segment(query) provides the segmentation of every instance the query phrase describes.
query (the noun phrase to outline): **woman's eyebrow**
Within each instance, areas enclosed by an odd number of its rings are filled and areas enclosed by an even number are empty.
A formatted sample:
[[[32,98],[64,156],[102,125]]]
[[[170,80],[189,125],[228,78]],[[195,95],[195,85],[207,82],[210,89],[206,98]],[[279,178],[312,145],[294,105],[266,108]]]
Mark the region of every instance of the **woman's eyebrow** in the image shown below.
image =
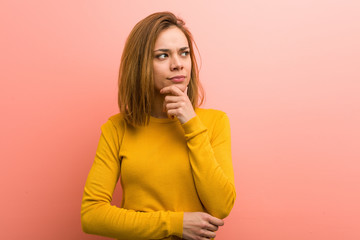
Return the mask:
[[[158,51],[165,52],[170,52],[170,49],[156,49],[158,50],[154,50],[154,52]],[[183,51],[189,49],[189,47],[183,47],[178,50]]]

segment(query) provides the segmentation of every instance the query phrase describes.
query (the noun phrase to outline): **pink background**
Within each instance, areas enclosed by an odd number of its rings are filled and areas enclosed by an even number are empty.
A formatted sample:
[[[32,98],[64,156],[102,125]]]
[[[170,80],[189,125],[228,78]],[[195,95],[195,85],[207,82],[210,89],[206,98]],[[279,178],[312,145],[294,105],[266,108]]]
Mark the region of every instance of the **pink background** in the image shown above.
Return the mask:
[[[238,240],[319,240],[360,239],[360,57],[360,0],[315,0],[290,1],[286,0],[216,1],[93,1],[9,1],[0,2],[1,113],[0,218],[0,239],[106,239],[82,233],[80,221],[80,206],[84,183],[93,160],[100,133],[100,126],[112,115],[117,113],[117,76],[120,58],[125,39],[134,25],[145,16],[156,11],[169,10],[184,18],[193,33],[202,57],[201,78],[207,93],[206,107],[220,109],[228,113],[232,128],[233,157],[237,194],[236,205],[220,231],[217,239]],[[121,192],[118,188],[113,202],[119,204]]]

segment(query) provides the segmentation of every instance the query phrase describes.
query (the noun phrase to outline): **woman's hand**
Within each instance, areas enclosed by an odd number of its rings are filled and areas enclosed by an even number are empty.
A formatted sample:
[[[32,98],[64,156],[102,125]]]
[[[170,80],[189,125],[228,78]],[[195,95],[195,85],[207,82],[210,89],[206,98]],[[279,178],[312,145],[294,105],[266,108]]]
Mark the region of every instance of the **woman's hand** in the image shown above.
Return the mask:
[[[190,120],[192,118],[196,116],[196,114],[190,101],[186,93],[187,89],[186,88],[185,92],[181,91],[178,87],[174,86],[168,86],[160,90],[161,95],[162,94],[166,94],[165,98],[164,99],[164,109],[171,118],[176,117],[177,117],[179,121],[183,124]]]
[[[202,212],[185,212],[183,219],[183,238],[189,240],[203,240],[213,238],[216,236],[215,232],[217,231],[219,226],[224,226],[224,221],[220,219],[214,217],[206,213]]]

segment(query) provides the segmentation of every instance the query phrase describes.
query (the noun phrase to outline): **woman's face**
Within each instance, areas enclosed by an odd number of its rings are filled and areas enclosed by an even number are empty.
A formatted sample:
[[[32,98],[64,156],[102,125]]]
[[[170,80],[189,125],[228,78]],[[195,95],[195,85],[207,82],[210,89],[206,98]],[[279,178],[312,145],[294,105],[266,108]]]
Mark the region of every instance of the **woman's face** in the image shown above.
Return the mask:
[[[178,27],[173,26],[161,32],[156,40],[154,49],[153,68],[154,76],[155,92],[158,93],[163,88],[167,86],[174,85],[184,92],[186,88],[189,83],[191,75],[191,69],[192,65],[191,62],[189,45],[186,37],[182,31]]]

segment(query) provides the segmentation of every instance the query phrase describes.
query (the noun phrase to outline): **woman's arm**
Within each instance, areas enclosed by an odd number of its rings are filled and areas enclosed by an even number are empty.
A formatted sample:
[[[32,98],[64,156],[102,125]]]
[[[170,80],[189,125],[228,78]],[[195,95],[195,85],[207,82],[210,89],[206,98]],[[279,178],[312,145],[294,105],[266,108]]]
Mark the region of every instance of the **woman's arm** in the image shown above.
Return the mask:
[[[202,203],[208,212],[213,216],[220,218],[225,218],[230,212],[234,204],[236,195],[234,181],[231,152],[231,148],[230,127],[229,120],[225,113],[215,114],[207,117],[218,117],[216,123],[213,127],[212,136],[209,136],[209,132],[200,119],[195,113],[191,103],[187,95],[175,86],[168,86],[160,90],[161,94],[166,94],[164,102],[164,106],[169,116],[176,116],[183,126],[189,150],[189,157],[198,194]]]
[[[209,132],[197,115],[183,125],[189,151],[189,157],[198,194],[202,203],[208,212],[213,216],[220,218],[224,218],[228,216],[234,204],[236,196],[232,163],[231,150],[230,125],[227,114],[224,113],[215,115],[219,116],[214,125],[212,136],[209,136]]]
[[[183,225],[183,212],[159,211],[146,213],[144,212],[138,212],[117,207],[111,205],[112,195],[119,177],[120,167],[119,151],[121,143],[118,136],[119,132],[111,120],[110,120],[101,127],[102,131],[97,150],[94,162],[89,174],[85,185],[81,208],[81,221],[83,230],[87,233],[122,239],[161,239],[173,235],[182,237]]]

